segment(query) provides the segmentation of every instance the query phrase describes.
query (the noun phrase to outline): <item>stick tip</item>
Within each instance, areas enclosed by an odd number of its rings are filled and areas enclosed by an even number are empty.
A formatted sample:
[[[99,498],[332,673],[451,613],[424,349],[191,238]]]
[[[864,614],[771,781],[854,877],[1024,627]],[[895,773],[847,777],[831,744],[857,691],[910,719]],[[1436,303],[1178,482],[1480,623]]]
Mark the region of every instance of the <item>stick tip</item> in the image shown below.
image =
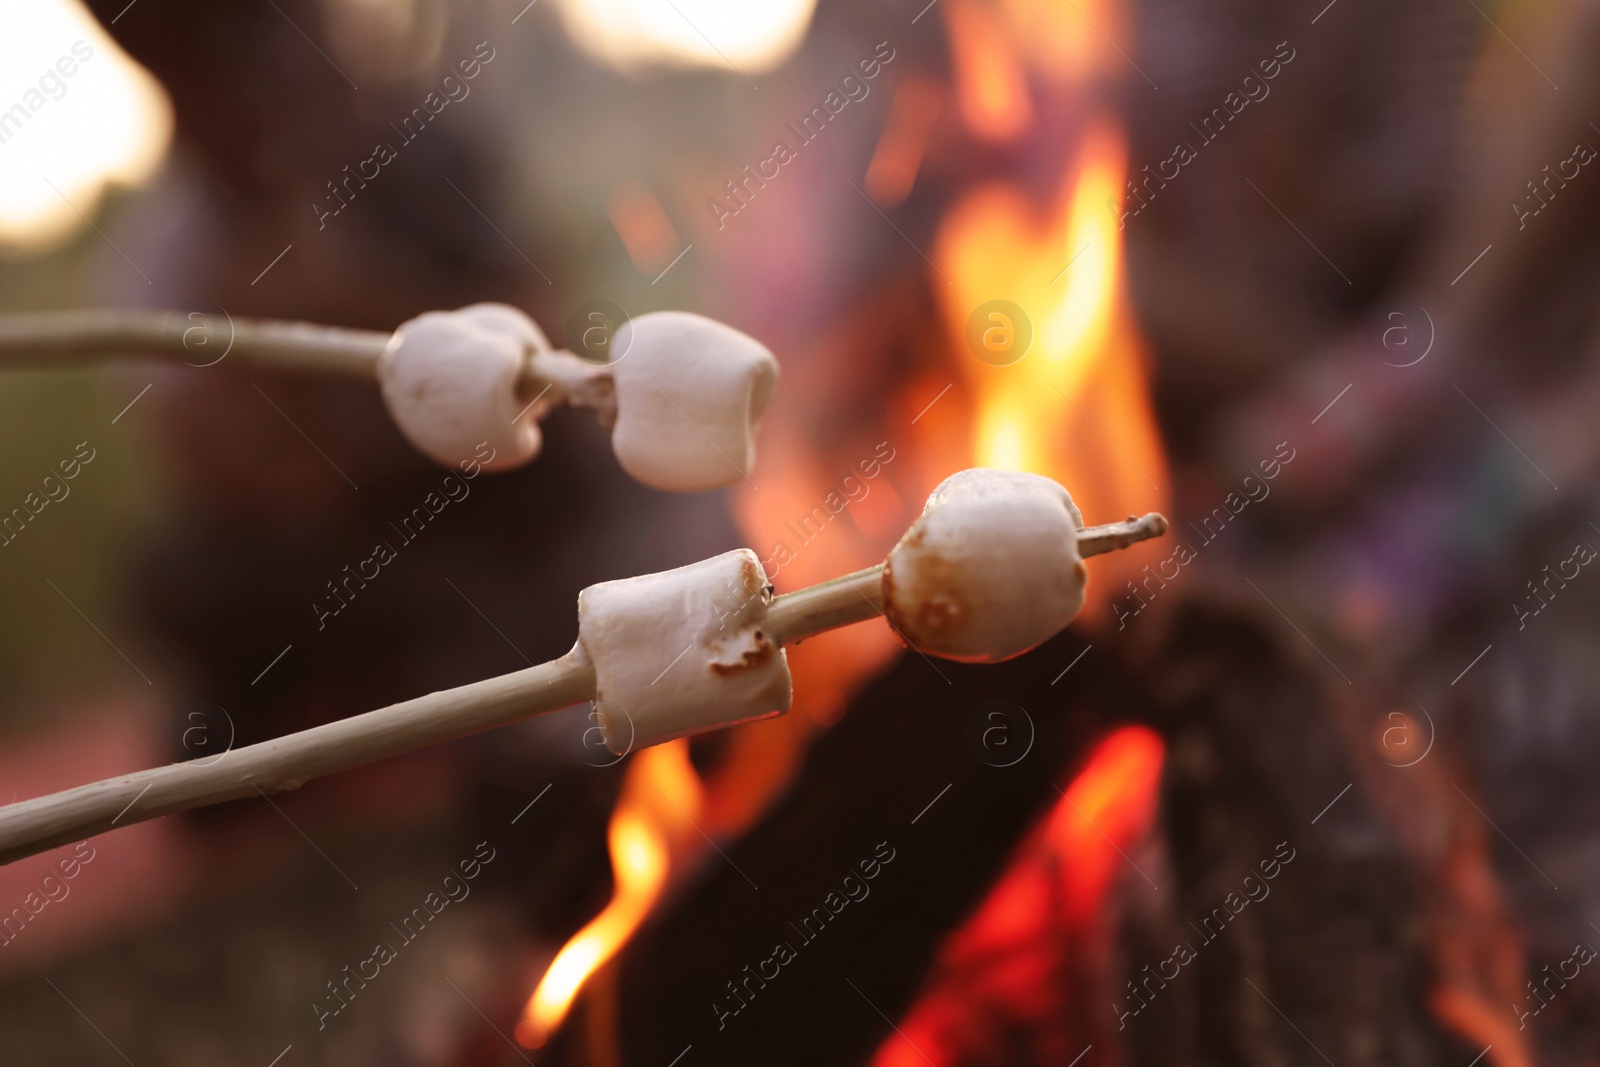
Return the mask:
[[[1125,521],[1088,527],[1078,531],[1078,549],[1082,556],[1089,556],[1126,548],[1136,543],[1162,536],[1170,529],[1169,521],[1160,512],[1150,512],[1141,517],[1129,516]]]

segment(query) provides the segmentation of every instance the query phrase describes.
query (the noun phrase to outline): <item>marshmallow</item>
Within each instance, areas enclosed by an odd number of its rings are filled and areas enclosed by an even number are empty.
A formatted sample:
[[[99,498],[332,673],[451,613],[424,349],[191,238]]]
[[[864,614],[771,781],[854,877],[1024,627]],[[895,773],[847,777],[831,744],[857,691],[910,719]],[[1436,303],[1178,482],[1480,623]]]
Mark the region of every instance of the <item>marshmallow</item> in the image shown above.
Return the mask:
[[[399,326],[378,362],[379,383],[386,406],[405,437],[424,454],[447,467],[482,457],[477,450],[486,442],[495,458],[481,465],[488,470],[504,470],[524,464],[539,453],[542,443],[537,411],[518,418],[530,399],[519,394],[519,383],[529,354],[551,349],[537,325],[521,311],[507,305],[483,303],[452,311],[428,312]]]
[[[1066,490],[1052,480],[1029,473],[974,468],[950,476],[933,491],[922,513],[888,555],[883,580],[887,619],[907,642],[924,652],[966,662],[998,662],[1020,655],[1064,629],[1083,606],[1088,572],[1079,553],[1076,534],[1084,522]]]
[[[595,704],[603,739],[614,754],[787,711],[791,700],[791,679],[785,654],[765,624],[772,591],[755,553],[745,548],[669,571],[592,585],[578,594],[579,646],[594,665],[596,680]]]
[[[621,466],[634,478],[657,489],[680,491],[706,490],[728,485],[745,476],[755,463],[755,427],[774,390],[778,362],[765,346],[733,328],[689,312],[663,311],[632,318],[617,331],[612,350],[623,353],[614,365],[617,411],[612,444]]]

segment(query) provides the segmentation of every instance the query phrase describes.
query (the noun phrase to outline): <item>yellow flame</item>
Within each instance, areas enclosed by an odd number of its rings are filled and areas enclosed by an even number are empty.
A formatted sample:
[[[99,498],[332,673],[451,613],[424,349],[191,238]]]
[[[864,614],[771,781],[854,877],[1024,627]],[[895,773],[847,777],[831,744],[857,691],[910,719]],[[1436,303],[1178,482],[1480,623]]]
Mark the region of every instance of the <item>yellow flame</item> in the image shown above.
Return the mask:
[[[615,882],[612,899],[603,910],[562,947],[533,992],[515,1034],[526,1047],[539,1047],[560,1024],[587,980],[626,943],[654,906],[678,857],[687,855],[684,845],[691,833],[703,801],[702,784],[688,757],[688,741],[678,740],[644,750],[633,756],[608,831],[608,845]]]
[[[952,284],[941,286],[948,330],[964,345],[960,365],[974,396],[973,455],[979,465],[1036,472],[1066,484],[1090,521],[1104,521],[1164,506],[1165,460],[1146,389],[1139,337],[1125,303],[1121,235],[1113,205],[1123,180],[1125,149],[1120,136],[1106,126],[1090,129],[1053,205],[1041,211],[1017,184],[996,183],[971,192],[952,209],[941,226],[934,259]],[[965,351],[968,320],[976,307],[998,298],[1019,306],[1031,327],[1031,344],[1015,363],[996,367]],[[1100,564],[1095,603],[1118,587],[1120,560]]]
[[[78,0],[33,0],[8,6],[0,39],[0,246],[31,252],[56,244],[85,227],[108,183],[137,184],[149,178],[164,157],[173,127],[171,105],[157,81],[122,51]]]
[[[548,1032],[563,1018],[585,979],[610,957],[625,935],[637,926],[665,877],[668,858],[659,838],[639,819],[623,815],[614,820],[609,833],[609,845],[618,880],[618,891],[612,902],[561,949],[533,995],[529,1020],[539,1031]]]

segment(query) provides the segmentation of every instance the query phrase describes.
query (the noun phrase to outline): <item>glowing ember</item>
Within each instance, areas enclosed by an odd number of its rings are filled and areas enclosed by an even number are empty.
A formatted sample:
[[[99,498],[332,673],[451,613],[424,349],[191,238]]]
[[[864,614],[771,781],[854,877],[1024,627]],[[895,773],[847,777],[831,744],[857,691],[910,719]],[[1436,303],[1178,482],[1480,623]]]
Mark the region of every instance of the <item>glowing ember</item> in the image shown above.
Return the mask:
[[[1130,726],[1115,730],[1096,745],[1083,768],[1046,819],[1022,842],[1003,875],[971,916],[943,945],[929,985],[874,1056],[873,1067],[904,1067],[993,1062],[996,1050],[1011,1050],[1016,1062],[1067,1063],[1080,1050],[1082,993],[1061,980],[1070,963],[1095,945],[1104,904],[1119,877],[1139,877],[1125,858],[1150,832],[1157,814],[1164,749],[1159,736],[1147,728]]]

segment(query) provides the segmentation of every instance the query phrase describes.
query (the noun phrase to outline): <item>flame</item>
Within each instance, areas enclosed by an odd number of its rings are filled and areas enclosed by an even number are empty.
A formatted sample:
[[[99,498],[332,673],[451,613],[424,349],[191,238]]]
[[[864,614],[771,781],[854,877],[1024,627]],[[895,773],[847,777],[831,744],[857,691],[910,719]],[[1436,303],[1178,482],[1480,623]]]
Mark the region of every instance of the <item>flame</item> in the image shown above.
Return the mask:
[[[1033,1055],[1015,1055],[1018,1062],[1065,1062],[1073,1056],[1051,1054],[1049,1027],[1069,1024],[1072,992],[1060,980],[1066,962],[1096,936],[1099,916],[1118,877],[1138,877],[1124,856],[1149,834],[1157,816],[1164,747],[1160,737],[1146,727],[1130,726],[1115,730],[1100,741],[1051,813],[1028,835],[984,900],[940,949],[932,978],[891,1037],[878,1048],[872,1067],[907,1067],[987,1062],[997,1048],[1020,1053],[1023,1031],[1035,1033]]]
[[[699,851],[691,843],[700,839],[693,826],[704,804],[704,786],[689,760],[687,741],[678,740],[644,750],[634,755],[609,826],[608,843],[615,882],[613,897],[606,907],[563,946],[536,987],[517,1026],[516,1037],[527,1047],[539,1047],[563,1020],[584,983],[624,945],[655,905],[675,864],[685,864]]]
[[[1093,111],[1094,84],[1120,56],[1125,17],[1119,0],[1087,0],[1073,5],[1032,0],[956,0],[944,9],[955,69],[957,102],[968,130],[987,139],[1008,140],[1037,127],[1040,107],[1058,124],[1061,106],[1090,100],[1076,109],[1089,117],[1066,123],[1050,140],[1068,148],[1061,177],[1044,203],[1019,182],[999,180],[970,191],[943,217],[936,240],[933,283],[970,397],[970,452],[960,457],[937,443],[930,426],[922,443],[947,460],[947,472],[973,464],[1041,473],[1067,486],[1090,523],[1165,507],[1166,459],[1148,397],[1142,343],[1126,298],[1120,219],[1114,205],[1120,201],[1126,169],[1126,144],[1114,125]],[[969,320],[995,299],[1007,301],[1022,312],[1002,311],[1002,325],[1032,339],[1014,363],[969,352]],[[1140,568],[1143,554],[1137,550],[1098,560],[1086,610],[1091,618],[1104,612],[1112,594]],[[1047,102],[1035,108],[1034,92]]]
[[[587,981],[626,943],[671,882],[692,866],[710,840],[726,839],[744,832],[788,786],[815,732],[837,720],[853,687],[891,659],[901,645],[890,629],[881,622],[820,635],[785,650],[795,682],[791,710],[786,715],[732,729],[722,759],[702,780],[688,760],[686,740],[634,753],[611,823],[610,848],[616,886],[611,903],[562,948],[531,996],[515,1035],[526,1047],[538,1047],[562,1021]],[[781,588],[792,590],[880,561],[909,520],[895,480],[912,458],[875,449],[871,438],[851,445],[838,470],[831,470],[807,445],[806,429],[791,421],[796,412],[779,410],[763,422],[763,492],[743,494],[734,500],[737,521]],[[795,523],[823,503],[845,475],[861,478],[861,462],[878,460],[877,476],[863,480],[869,489],[820,529],[797,537]],[[789,381],[808,373],[808,362],[800,359]],[[673,797],[678,810],[660,802],[662,793]]]
[[[946,403],[940,425],[925,426],[919,444],[949,463],[1032,471],[1066,484],[1090,523],[1164,507],[1168,471],[1147,388],[1142,345],[1126,296],[1120,222],[1116,211],[1126,171],[1126,146],[1116,127],[1084,106],[1087,117],[1059,131],[1054,143],[1066,146],[1061,176],[1044,198],[1019,181],[997,181],[969,191],[945,214],[936,237],[932,283],[966,392],[966,406]],[[1127,852],[1149,833],[1157,815],[1163,746],[1155,732],[1127,726],[1102,740],[1052,813],[1026,840],[981,905],[945,945],[927,988],[874,1058],[875,1067],[988,1061],[1001,1048],[1030,1063],[1071,1061],[1082,1032],[1096,1027],[1084,1008],[1085,990],[1069,990],[1060,977],[1106,934],[1100,918]],[[1064,5],[1033,0],[955,0],[946,7],[960,112],[969,131],[988,140],[1014,140],[1035,124],[1035,113],[1095,95],[1084,91],[1107,64],[1107,31],[1122,37],[1121,5],[1109,0]],[[1102,613],[1123,578],[1139,568],[1136,552],[1097,561],[1087,610]],[[1027,74],[1037,74],[1047,102],[1036,107]],[[999,326],[998,350],[984,330]]]
[[[735,518],[780,590],[812,584],[881,561],[932,487],[955,470],[980,465],[1035,471],[1068,485],[1090,522],[1163,507],[1164,457],[1146,391],[1141,345],[1126,303],[1118,219],[1108,206],[1122,187],[1126,148],[1110,127],[1090,125],[1054,194],[1041,209],[1019,184],[996,183],[968,193],[944,216],[935,245],[936,278],[945,330],[957,343],[957,367],[922,372],[895,395],[884,425],[869,435],[816,448],[818,407],[793,399],[834,397],[840,376],[900,340],[882,335],[883,317],[867,306],[784,368],[786,402],[763,419],[761,494],[741,491],[734,499]],[[611,852],[617,887],[612,903],[561,950],[531,998],[517,1037],[532,1046],[560,1024],[587,979],[622,947],[669,884],[706,847],[700,836],[662,845],[683,820],[638,802],[660,773],[680,773],[694,782],[696,820],[711,839],[743,833],[787,786],[814,733],[836,721],[854,687],[888,662],[901,645],[889,627],[877,622],[819,636],[787,650],[795,685],[790,715],[735,729],[721,765],[701,783],[681,749],[669,764],[637,753],[611,824]],[[1059,61],[1087,71],[1100,39],[1079,12],[1035,20],[1022,1],[950,0],[957,101],[964,124],[988,140],[1011,140],[1036,123],[1036,112],[1022,69]],[[1141,784],[1160,761],[1160,745],[1125,733],[1067,793],[1084,817],[1069,809],[1050,823],[1065,861],[1059,887],[1074,917],[1093,909],[1114,869],[1095,823],[1115,839],[1130,812],[1148,821],[1153,787]],[[914,83],[898,94],[866,179],[872,196],[888,204],[906,198],[921,166],[944,93]],[[978,305],[999,297],[1022,307],[1036,335],[1026,356],[1008,367],[991,366],[966,353],[967,320]],[[1090,606],[1102,605],[1133,552],[1097,561]],[[846,477],[868,490],[820,526],[802,521],[836,498]],[[626,240],[636,219],[614,206],[613,217]],[[1037,908],[997,904],[1000,915],[1035,916]],[[1114,24],[1098,3],[1084,4],[1090,16]],[[621,0],[563,0],[596,8]],[[863,463],[877,456],[876,475],[863,475]]]
[[[1072,91],[1096,77],[1122,76],[1126,53],[1130,48],[1126,23],[1126,4],[1121,0],[1072,0],[1066,4],[1056,0],[997,0],[996,5],[1008,34],[1032,71],[1054,86]]]
[[[1167,471],[1160,437],[1148,399],[1141,343],[1124,295],[1122,244],[1117,216],[1111,208],[1123,183],[1125,150],[1121,137],[1104,124],[1091,126],[1052,205],[1040,211],[1018,185],[1001,182],[969,192],[942,221],[934,262],[949,284],[940,286],[947,331],[962,346],[961,371],[973,395],[972,459],[977,465],[1037,472],[1067,485],[1089,522],[1105,521],[1164,506]],[[969,320],[976,308],[1000,298],[1023,310],[1020,323],[1003,311],[1018,348],[1025,332],[1033,335],[1027,349],[1015,363],[999,367],[966,352]],[[1114,557],[1098,562],[1091,603],[1103,605],[1122,575],[1138,569],[1131,559]]]
[[[1033,124],[1033,109],[1020,62],[998,15],[986,4],[972,0],[947,0],[945,12],[961,117],[966,128],[976,136],[993,141],[1011,141]]]

